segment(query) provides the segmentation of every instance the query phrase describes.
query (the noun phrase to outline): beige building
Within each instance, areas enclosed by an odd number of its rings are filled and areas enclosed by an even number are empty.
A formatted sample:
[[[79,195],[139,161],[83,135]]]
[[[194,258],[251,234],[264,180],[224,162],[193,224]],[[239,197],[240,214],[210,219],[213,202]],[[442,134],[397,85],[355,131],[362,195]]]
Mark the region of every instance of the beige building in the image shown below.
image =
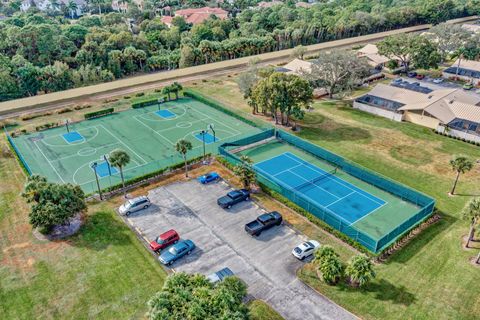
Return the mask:
[[[387,62],[391,60],[395,60],[379,54],[377,46],[373,44],[368,44],[361,48],[357,51],[357,55],[359,58],[363,58],[367,59],[368,63],[373,67],[380,70],[385,69],[389,70],[386,66]],[[397,60],[399,63],[401,62]]]
[[[208,19],[212,15],[213,15],[220,19],[228,19],[228,12],[220,8],[202,7],[204,8],[198,8],[184,9],[175,11],[175,17],[179,16],[184,18],[186,22],[192,24],[192,25],[199,24],[203,22]],[[168,16],[163,16],[160,20],[164,23],[169,27],[173,26],[172,25],[172,21],[174,17]]]
[[[399,86],[395,85],[378,84],[373,90],[355,100],[352,107],[396,121],[405,121],[414,123],[434,129],[439,132],[445,132],[452,136],[460,137],[470,141],[480,142],[480,95],[457,88],[433,89],[403,82]]]
[[[480,61],[467,60],[463,59],[462,60],[458,60],[450,67],[446,69],[442,72],[442,76],[447,79],[457,79],[465,81],[471,83],[476,86],[480,85]]]

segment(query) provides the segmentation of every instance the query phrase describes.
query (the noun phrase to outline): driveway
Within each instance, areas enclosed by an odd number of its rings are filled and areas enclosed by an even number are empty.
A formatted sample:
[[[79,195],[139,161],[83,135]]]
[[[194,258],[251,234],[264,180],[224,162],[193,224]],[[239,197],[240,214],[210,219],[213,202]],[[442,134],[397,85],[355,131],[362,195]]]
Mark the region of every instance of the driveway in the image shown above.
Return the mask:
[[[290,254],[293,247],[306,239],[284,224],[264,232],[258,237],[251,237],[244,230],[245,223],[253,220],[264,211],[251,201],[242,203],[229,210],[224,210],[217,206],[216,199],[232,189],[224,181],[204,186],[195,181],[189,181],[158,188],[148,193],[153,205],[149,209],[130,215],[128,221],[149,240],[153,239],[160,233],[172,228],[177,229],[182,239],[192,239],[197,246],[194,252],[173,264],[174,271],[182,271],[190,273],[201,273],[207,275],[228,266],[238,276],[247,283],[249,294],[268,303],[286,319],[356,319],[354,315],[312,290],[296,278],[296,271],[303,264]]]

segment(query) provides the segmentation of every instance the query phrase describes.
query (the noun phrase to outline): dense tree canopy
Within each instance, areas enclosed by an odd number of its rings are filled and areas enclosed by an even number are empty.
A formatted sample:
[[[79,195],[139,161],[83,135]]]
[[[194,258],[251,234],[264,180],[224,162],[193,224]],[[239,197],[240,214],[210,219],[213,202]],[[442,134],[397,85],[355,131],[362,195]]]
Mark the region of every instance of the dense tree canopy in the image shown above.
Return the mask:
[[[11,16],[0,23],[0,101],[107,81],[140,72],[172,69],[288,48],[430,22],[436,23],[447,19],[479,13],[479,1],[449,0],[416,0],[405,6],[403,1],[347,0],[323,1],[309,8],[297,8],[290,2],[268,8],[249,8],[259,0],[235,1],[234,5],[225,2],[224,6],[230,13],[231,19],[223,20],[213,17],[200,24],[191,27],[181,16],[174,18],[170,29],[154,13],[167,5],[200,6],[204,1],[179,2],[147,0],[143,13],[133,8],[125,13],[105,12],[112,9],[107,1],[97,0],[88,2],[88,11],[101,15],[88,15],[76,20],[70,20],[72,8],[54,9],[41,13],[34,7],[26,13],[16,13],[20,4],[14,1],[1,4],[0,11]],[[52,80],[55,76],[62,80]]]
[[[248,319],[248,311],[242,301],[246,294],[246,286],[242,281],[235,277],[227,277],[221,283],[214,285],[207,280],[205,276],[201,275],[191,275],[183,273],[177,273],[168,277],[161,291],[156,294],[148,303],[149,308],[148,315],[149,319],[155,320],[166,319],[201,319],[205,320],[224,319],[238,319],[236,320]]]

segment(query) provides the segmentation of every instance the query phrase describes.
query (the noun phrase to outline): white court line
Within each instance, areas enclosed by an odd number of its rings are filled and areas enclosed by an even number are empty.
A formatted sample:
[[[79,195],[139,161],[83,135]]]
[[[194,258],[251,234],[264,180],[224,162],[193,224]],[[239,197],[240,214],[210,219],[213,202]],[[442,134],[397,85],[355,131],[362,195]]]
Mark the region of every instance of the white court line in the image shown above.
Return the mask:
[[[383,207],[388,203],[386,201],[384,204],[376,208],[367,214],[361,217],[355,221],[350,224],[349,226],[353,225],[354,224],[363,219],[369,215]]]
[[[168,121],[175,120],[182,117],[186,114],[186,108],[182,106],[174,106],[170,108],[169,109],[168,106],[164,109],[159,109],[161,110],[176,109],[174,108],[182,109],[182,113],[178,115],[177,114],[172,112],[175,116],[175,117],[168,118],[164,118],[158,115],[154,118],[153,117],[147,118],[143,117],[146,115],[156,114],[159,110],[149,112],[134,116],[132,117],[138,117],[143,119],[147,121],[158,122]],[[157,118],[161,118],[162,119],[157,119]]]
[[[303,164],[300,164],[296,165],[287,169],[281,171],[275,174],[272,175],[275,176],[275,177],[281,174],[291,170],[292,169],[302,166],[303,166]]]
[[[381,205],[388,203],[382,199],[381,200],[385,203],[381,203],[375,200],[356,190],[351,188],[347,185],[346,185],[342,182],[343,180],[337,177],[327,177],[325,178],[331,180],[334,182],[350,190],[355,192],[369,200]],[[320,171],[314,167],[309,166],[305,164],[309,162],[305,162],[304,165],[311,169],[320,173],[326,173]],[[293,160],[299,161],[288,155],[291,153],[287,152],[283,154],[285,154]],[[361,190],[365,193],[366,191]],[[296,156],[292,154],[295,158]],[[344,181],[347,183],[349,182]],[[371,196],[375,197],[372,195],[371,195]]]
[[[144,164],[145,164],[149,163],[146,161],[139,155],[126,144],[120,139],[117,137],[106,128],[102,125],[99,125],[119,142],[122,144],[138,157],[138,158],[144,162]]]
[[[85,143],[94,139],[98,136],[99,132],[98,127],[96,124],[95,126],[91,126],[79,129],[80,130],[75,130],[76,132],[85,131],[89,129],[94,128],[96,132],[94,136],[90,138],[86,139],[82,134],[83,139],[84,138],[82,142],[78,143],[73,143],[71,144],[67,142],[67,145],[64,145],[58,144],[59,145],[47,143],[46,140],[53,138],[61,137],[64,140],[63,134],[59,134],[46,137],[41,140],[40,141],[47,146],[54,147],[70,147],[80,145]]]
[[[173,146],[174,145],[176,145],[167,138],[146,124],[142,121],[134,117],[135,121],[136,120],[148,129],[152,131],[156,134],[160,136],[162,138],[166,140],[169,144]]]
[[[331,203],[324,207],[328,207],[327,208],[332,205],[338,202],[343,200],[347,197],[351,195],[357,193],[354,191],[350,193],[341,198],[340,198],[337,200]]]
[[[77,169],[72,177],[72,180],[77,184],[80,186],[81,186],[95,182],[95,179],[90,180],[86,182],[80,184],[76,182],[75,176],[80,169],[87,165],[90,165],[92,161],[85,163]],[[136,166],[128,168],[129,169],[124,169],[123,172],[124,173],[131,170],[135,169],[142,166],[135,159],[131,159],[136,163]],[[99,179],[100,181],[108,178],[110,176],[100,177],[99,175]],[[119,170],[118,173],[111,175],[113,176],[118,174],[119,176]],[[93,168],[92,171],[93,173]]]
[[[326,192],[327,193],[331,194],[333,196],[338,199],[344,199],[345,197],[345,196],[340,198],[340,197],[337,196],[317,185],[312,183],[313,186],[322,190]],[[299,177],[306,182],[310,182],[310,181],[306,179],[292,171],[289,171],[293,174]],[[296,189],[294,187],[292,188],[296,190],[299,191],[301,190]],[[327,176],[326,178],[328,178]]]
[[[39,147],[36,140],[34,143],[37,148],[43,156],[47,161],[51,167],[63,183],[65,183],[65,182],[62,177],[58,172],[55,167],[54,167],[50,161],[46,156],[44,153]]]
[[[204,113],[200,111],[195,109],[196,108],[189,108],[192,110],[201,114],[206,117],[212,121],[214,121],[228,128],[234,132],[238,133],[236,134],[241,134],[241,132],[215,119]]]
[[[163,132],[172,130],[177,129],[181,129],[181,127],[173,126],[175,127],[165,128],[167,129],[155,130],[157,131],[153,130],[156,132]],[[202,119],[193,121],[185,121],[186,124],[187,122],[192,124],[203,121],[208,120],[208,119],[204,118],[206,119]]]
[[[114,146],[120,144],[119,142],[115,142],[115,143],[104,145],[97,147],[90,147],[95,150],[95,152],[85,156],[89,156],[95,153],[97,153],[98,150]],[[86,148],[80,149],[76,154],[72,154],[72,155],[59,158],[50,161],[59,161],[66,160],[72,158],[79,157],[83,157],[83,156],[78,154],[78,152],[85,149]]]

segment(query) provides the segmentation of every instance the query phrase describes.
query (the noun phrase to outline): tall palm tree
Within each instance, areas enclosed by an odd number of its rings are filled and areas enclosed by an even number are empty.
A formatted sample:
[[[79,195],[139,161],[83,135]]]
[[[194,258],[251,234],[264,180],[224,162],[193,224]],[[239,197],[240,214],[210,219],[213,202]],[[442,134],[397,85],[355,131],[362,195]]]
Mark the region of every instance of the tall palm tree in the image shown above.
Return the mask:
[[[170,95],[172,91],[171,87],[169,86],[165,86],[162,90],[162,94],[164,94],[168,95],[168,101],[170,101],[171,100]]]
[[[67,9],[68,9],[70,13],[71,19],[73,19],[75,14],[76,14],[78,7],[77,3],[75,1],[71,0],[70,0],[67,5]]]
[[[345,271],[346,275],[349,276],[351,284],[354,286],[363,286],[376,276],[375,272],[373,268],[373,264],[370,259],[362,255],[352,257]]]
[[[120,172],[122,183],[124,194],[126,196],[125,184],[123,172],[123,168],[130,162],[130,158],[129,154],[125,152],[126,151],[119,149],[115,149],[117,150],[113,150],[110,154],[109,161],[111,165],[118,168]]]
[[[478,199],[472,199],[467,205],[462,213],[462,215],[463,219],[469,221],[470,223],[470,229],[466,245],[467,249],[469,247],[470,243],[474,238],[475,230],[475,228],[477,224],[480,219],[480,198],[476,198]]]
[[[459,179],[460,174],[462,174],[469,171],[473,168],[473,162],[467,158],[463,156],[458,156],[451,160],[450,159],[450,164],[452,168],[452,170],[456,172],[456,176],[452,189],[450,193],[453,196]]]
[[[171,92],[172,92],[175,94],[175,98],[177,101],[179,97],[179,93],[182,89],[183,91],[183,86],[177,82],[175,82],[170,86]]]
[[[179,139],[175,145],[176,151],[180,153],[184,160],[185,168],[185,176],[188,177],[188,173],[187,156],[187,152],[192,149],[192,144],[190,141],[183,139]]]

